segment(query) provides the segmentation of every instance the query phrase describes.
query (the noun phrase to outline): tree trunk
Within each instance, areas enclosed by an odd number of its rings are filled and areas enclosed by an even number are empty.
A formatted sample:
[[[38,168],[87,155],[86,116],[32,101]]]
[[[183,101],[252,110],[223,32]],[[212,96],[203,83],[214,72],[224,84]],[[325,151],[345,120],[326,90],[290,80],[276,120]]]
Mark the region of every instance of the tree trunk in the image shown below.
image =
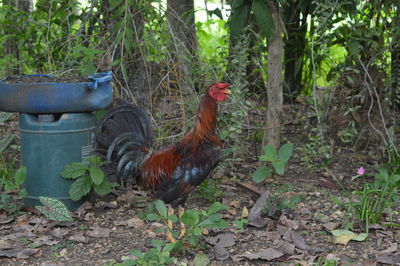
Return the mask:
[[[194,55],[197,49],[197,42],[195,26],[194,0],[167,0],[167,19],[172,32],[176,40],[193,55]]]
[[[268,98],[267,115],[265,131],[264,133],[263,146],[270,144],[271,145],[278,149],[280,145],[280,128],[283,99],[282,86],[282,67],[283,49],[282,30],[280,26],[279,12],[277,6],[270,2],[270,10],[271,10],[275,25],[274,35],[268,40],[268,79],[267,94]]]

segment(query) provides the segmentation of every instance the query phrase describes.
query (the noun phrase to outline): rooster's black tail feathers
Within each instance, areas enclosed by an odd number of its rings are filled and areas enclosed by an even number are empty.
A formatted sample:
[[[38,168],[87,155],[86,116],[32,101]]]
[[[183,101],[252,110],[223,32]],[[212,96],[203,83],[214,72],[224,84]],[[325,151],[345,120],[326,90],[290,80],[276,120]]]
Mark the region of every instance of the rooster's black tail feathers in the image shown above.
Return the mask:
[[[150,120],[145,110],[133,104],[129,104],[122,100],[116,101],[119,105],[108,112],[97,125],[94,138],[95,142],[95,153],[107,161],[106,165],[103,169],[109,176],[111,180],[120,182],[122,180],[125,184],[129,177],[136,177],[138,174],[138,169],[142,161],[150,151],[153,143],[152,129]]]

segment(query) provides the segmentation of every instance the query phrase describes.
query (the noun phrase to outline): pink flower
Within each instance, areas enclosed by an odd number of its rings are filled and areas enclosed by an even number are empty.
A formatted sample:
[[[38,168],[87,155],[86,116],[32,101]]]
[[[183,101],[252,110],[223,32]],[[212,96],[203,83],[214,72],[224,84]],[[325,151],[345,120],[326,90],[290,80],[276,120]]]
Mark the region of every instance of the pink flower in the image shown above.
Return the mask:
[[[364,175],[365,173],[365,169],[362,167],[361,167],[357,169],[357,174],[360,175]]]

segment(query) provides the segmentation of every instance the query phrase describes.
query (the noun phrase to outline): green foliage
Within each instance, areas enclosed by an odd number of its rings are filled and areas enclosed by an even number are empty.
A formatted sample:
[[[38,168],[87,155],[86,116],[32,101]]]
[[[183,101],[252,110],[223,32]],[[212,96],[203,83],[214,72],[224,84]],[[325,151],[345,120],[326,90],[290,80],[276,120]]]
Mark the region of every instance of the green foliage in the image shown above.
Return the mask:
[[[14,137],[12,134],[8,134],[3,137],[0,138],[0,154],[6,150],[14,139]],[[0,112],[0,124],[5,122],[9,120],[10,118],[14,116],[14,114],[12,113]]]
[[[218,202],[214,202],[207,210],[186,210],[179,218],[174,214],[168,215],[167,207],[163,201],[157,200],[155,203],[155,207],[158,213],[149,213],[144,217],[148,220],[157,220],[165,223],[166,224],[169,222],[175,224],[179,221],[186,226],[186,231],[184,235],[180,240],[175,243],[177,245],[182,245],[182,243],[187,242],[192,248],[203,244],[202,243],[201,238],[203,229],[224,229],[229,227],[228,223],[224,220],[222,218],[219,212],[223,210],[227,209],[227,207]],[[168,228],[168,232],[172,234],[175,238],[178,234],[178,233]]]
[[[301,195],[298,195],[287,197],[280,196],[276,195],[272,195],[268,200],[265,207],[262,211],[262,212],[272,216],[276,215],[280,216],[279,215],[286,210],[294,210],[296,206],[302,199]],[[293,187],[291,184],[287,184],[285,185],[279,189],[279,195],[286,193],[284,192],[289,192],[293,191]]]
[[[269,38],[271,37],[274,31],[275,27],[272,17],[270,9],[266,2],[262,0],[257,0],[247,1],[241,0],[239,1],[235,1],[232,7],[232,14],[229,20],[229,26],[231,34],[234,38],[239,38],[243,32],[245,27],[249,25],[249,21],[250,15],[252,11],[254,13],[255,21],[250,22],[256,24],[261,30],[264,37]]]
[[[109,182],[104,173],[100,167],[104,164],[104,161],[98,157],[93,156],[86,159],[86,163],[76,162],[67,165],[61,170],[60,174],[63,178],[75,180],[70,187],[69,194],[72,200],[76,201],[81,199],[82,197],[86,195],[93,189],[96,194],[103,196],[111,192],[112,188],[118,184]]]
[[[284,174],[286,164],[292,155],[294,144],[292,143],[288,143],[283,145],[277,153],[275,149],[272,145],[266,145],[263,150],[264,150],[264,154],[260,156],[259,160],[264,161],[270,163],[277,174],[282,175]],[[263,182],[266,178],[270,177],[273,171],[270,167],[259,167],[252,175],[253,181],[258,183]]]
[[[326,131],[326,127],[321,124],[319,128],[315,127],[311,128],[308,134],[308,142],[305,142],[297,147],[298,152],[300,156],[299,157],[301,164],[311,169],[314,169],[324,167],[328,164],[332,156],[331,151],[331,145],[327,144],[323,136]],[[306,126],[303,128],[306,130],[310,127]]]
[[[246,150],[243,140],[243,133],[245,133],[246,121],[248,124],[248,112],[256,107],[253,102],[249,100],[249,81],[247,80],[248,74],[247,69],[252,63],[249,58],[249,54],[251,54],[251,50],[249,47],[249,39],[246,38],[238,40],[232,48],[232,56],[228,60],[229,68],[227,74],[229,82],[231,85],[231,93],[229,97],[230,108],[229,112],[220,113],[218,117],[219,128],[224,128],[220,134],[221,139],[231,144],[223,152],[227,162],[232,163],[240,159],[238,157],[239,151],[242,152]]]
[[[389,173],[387,169],[381,168],[375,176],[374,183],[365,183],[363,189],[364,190],[356,190],[352,193],[358,198],[358,201],[352,203],[355,209],[359,221],[365,221],[368,233],[368,224],[375,224],[380,223],[385,210],[393,207],[399,204],[400,200],[399,196],[397,192],[400,184],[400,175],[394,172]]]
[[[15,171],[14,166],[15,159],[14,159],[7,163],[1,157],[0,164],[0,210],[4,210],[8,213],[13,214],[19,211],[21,206],[19,200],[21,198],[26,195],[26,189],[20,189],[26,177],[26,166],[21,166]]]
[[[211,203],[216,201],[222,197],[223,196],[223,192],[219,186],[219,184],[218,180],[214,179],[206,179],[205,181],[196,188],[195,193],[201,196],[202,198]]]
[[[36,206],[37,209],[49,220],[57,221],[60,222],[67,221],[71,221],[73,220],[70,213],[68,209],[64,204],[64,203],[59,200],[53,198],[47,197],[42,197],[42,196],[38,198],[43,205],[44,206]]]
[[[237,220],[232,222],[234,226],[238,229],[239,232],[243,231],[244,227],[248,222],[248,220],[246,219],[239,219],[241,220]]]
[[[22,11],[15,7],[7,6],[3,6],[0,10],[0,27],[4,29],[5,33],[0,41],[2,46],[7,42],[14,42],[17,46],[19,52],[18,59],[11,55],[4,59],[4,62],[8,69],[19,68],[19,72],[27,73],[40,72],[50,72],[57,70],[74,67],[85,69],[84,64],[88,62],[90,54],[87,51],[93,50],[95,46],[101,43],[101,36],[88,36],[84,37],[85,29],[89,29],[89,23],[92,21],[86,18],[88,14],[84,8],[80,8],[78,1],[53,0],[50,4],[38,0],[35,7],[30,14]],[[86,51],[79,50],[75,50],[75,47],[80,47],[81,43],[85,43]],[[8,74],[7,69],[3,70]]]
[[[120,266],[139,265],[143,266],[164,265],[169,265],[176,262],[176,258],[172,257],[171,253],[176,245],[172,243],[165,244],[165,241],[155,240],[153,239],[151,242],[154,247],[150,249],[145,252],[141,252],[140,250],[136,249],[130,251],[131,255],[135,256],[137,258],[133,260],[129,259],[126,259],[121,263],[114,264],[114,266]]]

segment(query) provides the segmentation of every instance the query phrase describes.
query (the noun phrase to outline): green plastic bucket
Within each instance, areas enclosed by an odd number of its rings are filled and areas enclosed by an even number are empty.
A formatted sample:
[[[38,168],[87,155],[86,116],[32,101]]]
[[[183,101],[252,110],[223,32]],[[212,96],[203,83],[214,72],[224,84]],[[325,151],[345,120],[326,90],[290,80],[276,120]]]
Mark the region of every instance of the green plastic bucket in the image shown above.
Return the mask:
[[[90,156],[93,149],[92,136],[95,122],[93,114],[89,111],[84,113],[44,114],[19,114],[19,126],[21,141],[21,153],[22,165],[27,166],[27,175],[24,183],[24,187],[27,191],[27,195],[24,199],[25,206],[33,206],[40,205],[39,196],[45,196],[55,198],[62,201],[71,210],[78,208],[82,203],[82,201],[72,201],[69,196],[69,190],[72,180],[67,180],[61,177],[59,173],[65,165],[75,162],[82,162],[86,157]]]

